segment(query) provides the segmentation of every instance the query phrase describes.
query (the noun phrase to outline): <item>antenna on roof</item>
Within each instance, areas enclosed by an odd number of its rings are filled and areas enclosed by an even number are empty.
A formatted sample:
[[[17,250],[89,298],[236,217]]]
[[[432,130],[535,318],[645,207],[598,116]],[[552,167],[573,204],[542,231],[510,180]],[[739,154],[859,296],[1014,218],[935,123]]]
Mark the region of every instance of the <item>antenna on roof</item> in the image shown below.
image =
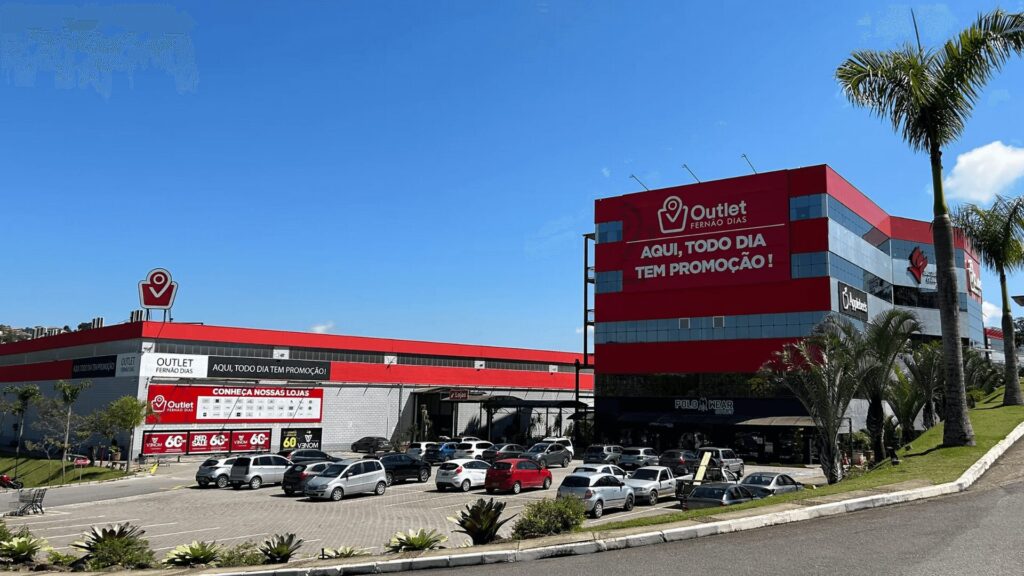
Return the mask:
[[[754,174],[758,173],[745,153],[741,154],[741,158],[743,158],[747,163],[750,167]]]
[[[650,189],[634,175],[630,173],[630,178],[634,179],[637,182],[646,190],[649,191]]]
[[[694,179],[697,183],[701,183],[701,181],[688,166],[685,162],[682,166]]]
[[[911,11],[912,20],[913,24],[919,52],[923,54],[923,49],[921,43],[920,36],[915,14],[912,8]]]

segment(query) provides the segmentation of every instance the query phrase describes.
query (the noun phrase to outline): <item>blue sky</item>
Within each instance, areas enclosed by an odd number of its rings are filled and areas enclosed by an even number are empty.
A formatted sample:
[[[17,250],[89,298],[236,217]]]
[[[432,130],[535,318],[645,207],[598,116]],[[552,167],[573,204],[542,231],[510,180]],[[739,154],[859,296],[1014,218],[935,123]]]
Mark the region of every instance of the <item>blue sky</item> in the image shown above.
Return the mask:
[[[175,320],[227,325],[578,350],[581,337],[581,234],[592,229],[593,199],[636,191],[633,173],[651,188],[689,183],[685,161],[703,181],[749,173],[739,154],[746,153],[759,171],[828,163],[892,214],[930,220],[928,160],[908,149],[887,125],[845,102],[831,74],[853,48],[892,48],[912,38],[909,9],[915,7],[926,43],[935,43],[963,27],[990,3],[910,4],[799,3],[547,2],[338,2],[279,7],[204,2],[146,6],[0,3],[0,34],[10,41],[0,57],[0,194],[8,240],[0,268],[0,322],[18,325],[73,325],[97,315],[121,322],[137,304],[137,283],[153,266],[167,267],[180,285]],[[1020,194],[1024,164],[1024,63],[1015,60],[990,82],[962,139],[946,151],[946,172],[952,175],[959,155],[968,153],[951,182],[959,195],[982,200],[993,189]],[[986,300],[998,303],[996,278],[985,273]],[[39,37],[65,49],[40,54]],[[1011,293],[1024,292],[1020,276],[1012,278]]]

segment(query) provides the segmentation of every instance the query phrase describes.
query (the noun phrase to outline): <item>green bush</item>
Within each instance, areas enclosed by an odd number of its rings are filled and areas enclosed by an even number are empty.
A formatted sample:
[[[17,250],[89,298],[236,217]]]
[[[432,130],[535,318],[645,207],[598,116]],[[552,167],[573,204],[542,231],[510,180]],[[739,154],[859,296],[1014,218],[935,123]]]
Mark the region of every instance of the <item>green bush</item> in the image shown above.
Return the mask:
[[[303,540],[297,538],[296,534],[292,533],[277,534],[264,541],[258,550],[265,556],[265,563],[270,564],[287,563],[291,557],[303,545]]]
[[[225,549],[221,552],[220,557],[219,566],[224,567],[235,567],[260,565],[264,563],[265,557],[259,550],[255,542],[247,541]]]
[[[39,551],[47,547],[47,542],[43,539],[30,536],[15,536],[7,540],[0,542],[0,557],[7,559],[11,562],[17,564],[21,564],[31,562]]]
[[[973,408],[979,403],[983,402],[985,398],[986,394],[984,390],[977,388],[966,390],[968,407]]]
[[[48,554],[47,562],[53,566],[64,567],[69,567],[77,561],[79,557],[69,554],[64,554],[52,549]]]
[[[163,561],[164,564],[174,566],[189,567],[201,565],[212,566],[217,566],[220,557],[221,547],[212,542],[205,542],[193,541],[192,543],[178,546],[169,552]]]
[[[432,550],[442,548],[441,544],[447,541],[447,537],[434,530],[421,529],[417,531],[410,530],[407,532],[397,532],[385,546],[387,552],[396,553],[410,551]]]
[[[95,571],[115,567],[121,567],[127,569],[143,569],[153,567],[158,564],[154,554],[149,548],[148,541],[140,538],[134,539],[111,539],[103,540],[97,543],[87,562],[90,569]]]
[[[513,537],[520,539],[539,537],[573,531],[582,525],[585,518],[585,505],[581,499],[573,497],[554,499],[543,499],[527,504],[519,519],[513,527]]]
[[[492,542],[497,538],[499,529],[513,518],[500,519],[506,505],[504,502],[495,502],[493,498],[487,501],[481,498],[474,503],[466,505],[466,510],[460,512],[457,518],[450,517],[449,520],[459,525],[460,529],[455,531],[469,535],[474,545],[484,545]]]
[[[322,559],[351,558],[350,557],[366,556],[370,554],[370,550],[363,548],[357,548],[349,546],[345,546],[334,549],[330,548],[322,549],[320,557]]]

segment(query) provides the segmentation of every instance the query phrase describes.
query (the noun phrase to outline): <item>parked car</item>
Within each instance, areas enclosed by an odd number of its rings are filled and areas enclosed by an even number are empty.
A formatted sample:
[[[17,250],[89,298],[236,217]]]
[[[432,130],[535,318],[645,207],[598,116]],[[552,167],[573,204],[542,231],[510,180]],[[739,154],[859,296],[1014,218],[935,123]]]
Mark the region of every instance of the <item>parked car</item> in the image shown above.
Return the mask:
[[[301,449],[297,450],[289,450],[278,452],[278,455],[286,458],[293,463],[333,461],[338,459],[320,450],[308,449]]]
[[[740,485],[744,486],[754,492],[762,490],[771,495],[802,490],[804,486],[786,474],[771,472],[756,472],[747,476],[740,481]]]
[[[626,511],[632,510],[635,500],[634,489],[619,479],[609,474],[589,473],[573,473],[564,478],[557,492],[557,498],[574,497],[580,498],[584,502],[586,510],[593,518],[600,518],[606,508],[620,507]]]
[[[695,451],[676,449],[663,452],[660,456],[658,461],[658,465],[670,468],[676,476],[684,475],[694,472],[699,464],[700,460],[699,454]]]
[[[631,474],[629,478],[625,480],[626,484],[632,487],[636,498],[645,500],[652,506],[658,503],[660,495],[675,495],[676,489],[676,480],[670,468],[659,466],[648,466],[639,468]]]
[[[612,445],[599,444],[588,446],[584,452],[583,457],[584,463],[589,464],[618,464],[622,456],[623,448],[617,445]]]
[[[485,490],[490,494],[496,491],[510,491],[514,494],[518,494],[524,488],[537,487],[548,489],[552,482],[552,475],[550,470],[542,468],[535,462],[527,459],[509,459],[496,462],[487,472],[485,480]]]
[[[475,487],[485,486],[487,472],[492,466],[485,461],[473,459],[460,459],[449,461],[441,464],[436,473],[435,480],[438,491],[444,491],[450,488],[459,489],[466,492]]]
[[[646,466],[658,465],[658,456],[654,449],[649,447],[630,447],[623,450],[619,465],[623,468],[628,470]]]
[[[575,467],[571,472],[575,474],[582,473],[592,473],[609,474],[623,480],[628,477],[628,473],[620,467],[609,464],[583,464],[585,465]]]
[[[683,510],[688,510],[731,505],[750,501],[755,499],[753,494],[743,486],[723,483],[712,483],[695,487],[691,493],[682,497],[681,502]]]
[[[547,468],[553,465],[558,465],[566,468],[571,460],[571,455],[567,448],[557,443],[551,443],[541,442],[533,445],[528,451],[523,454],[523,458],[528,458],[540,464],[542,468]]]
[[[339,501],[346,495],[369,492],[378,495],[384,495],[387,486],[385,468],[379,460],[371,459],[361,460],[343,460],[331,464],[321,473],[307,482],[303,494],[312,499],[328,499]]]
[[[413,479],[423,483],[429,480],[432,468],[430,464],[423,459],[403,453],[387,453],[380,456],[379,460],[384,466],[386,473],[386,480],[388,487],[396,481],[403,481]]]
[[[741,477],[744,475],[745,466],[743,460],[735,455],[734,451],[728,448],[706,447],[701,447],[698,452],[702,454],[709,451],[712,455],[712,460],[716,466],[720,466],[728,469]]]
[[[488,441],[476,440],[462,442],[458,444],[452,458],[459,459],[467,458],[472,459],[482,459],[485,451],[494,445]]]
[[[689,494],[693,489],[702,484],[720,483],[734,485],[740,483],[740,477],[736,475],[728,469],[707,467],[705,473],[700,482],[694,482],[695,473],[687,474],[676,478],[676,497],[680,499]]]
[[[258,489],[264,485],[281,483],[285,472],[292,462],[279,455],[258,455],[256,456],[243,456],[237,457],[232,465],[229,478],[232,488],[238,489],[247,484],[253,490]]]
[[[520,458],[526,452],[526,448],[518,444],[505,443],[501,444],[497,444],[484,451],[482,457],[486,462],[492,462],[503,459],[512,458]]]
[[[80,467],[85,467],[90,465],[91,461],[89,457],[84,455],[74,454],[67,454],[67,461],[77,468]]]
[[[237,458],[232,457],[230,458],[211,458],[206,460],[199,466],[195,477],[198,484],[201,488],[205,488],[212,484],[219,488],[224,488],[229,485],[231,468]]]
[[[557,437],[546,437],[541,439],[541,442],[548,443],[556,443],[562,445],[570,454],[570,459],[575,458],[575,449],[570,438],[562,436]]]
[[[303,494],[305,486],[309,480],[323,472],[334,460],[317,462],[304,462],[294,464],[285,471],[282,482],[282,489],[286,495],[291,496],[297,494]]]
[[[438,444],[434,442],[411,442],[406,450],[406,454],[423,458],[428,450],[433,447],[438,447]]]
[[[365,452],[372,453],[391,450],[391,444],[386,438],[377,436],[368,436],[359,439],[352,443],[350,450],[353,452]]]
[[[431,448],[429,449],[423,458],[429,462],[434,463],[444,462],[452,459],[459,443],[457,442],[446,442],[439,445],[437,449]]]

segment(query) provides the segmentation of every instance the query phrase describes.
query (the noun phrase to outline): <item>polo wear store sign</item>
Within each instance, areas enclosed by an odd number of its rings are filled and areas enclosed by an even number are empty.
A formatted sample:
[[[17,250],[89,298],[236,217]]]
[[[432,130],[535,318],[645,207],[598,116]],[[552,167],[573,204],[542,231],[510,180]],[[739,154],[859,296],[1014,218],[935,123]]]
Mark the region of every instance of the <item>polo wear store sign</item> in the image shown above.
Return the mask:
[[[660,290],[790,280],[789,229],[789,198],[785,179],[767,177],[759,187],[738,190],[698,184],[686,187],[637,194],[623,199],[622,214],[624,242],[622,256],[623,290]],[[619,268],[613,264],[608,269]]]
[[[269,451],[271,444],[271,430],[256,430],[198,431],[143,432],[142,453],[146,455],[174,455],[261,451]]]
[[[278,387],[185,386],[152,384],[148,390],[148,400],[150,411],[146,418],[147,424],[194,424],[243,422],[248,423],[316,423],[321,421],[323,394],[323,389]]]

